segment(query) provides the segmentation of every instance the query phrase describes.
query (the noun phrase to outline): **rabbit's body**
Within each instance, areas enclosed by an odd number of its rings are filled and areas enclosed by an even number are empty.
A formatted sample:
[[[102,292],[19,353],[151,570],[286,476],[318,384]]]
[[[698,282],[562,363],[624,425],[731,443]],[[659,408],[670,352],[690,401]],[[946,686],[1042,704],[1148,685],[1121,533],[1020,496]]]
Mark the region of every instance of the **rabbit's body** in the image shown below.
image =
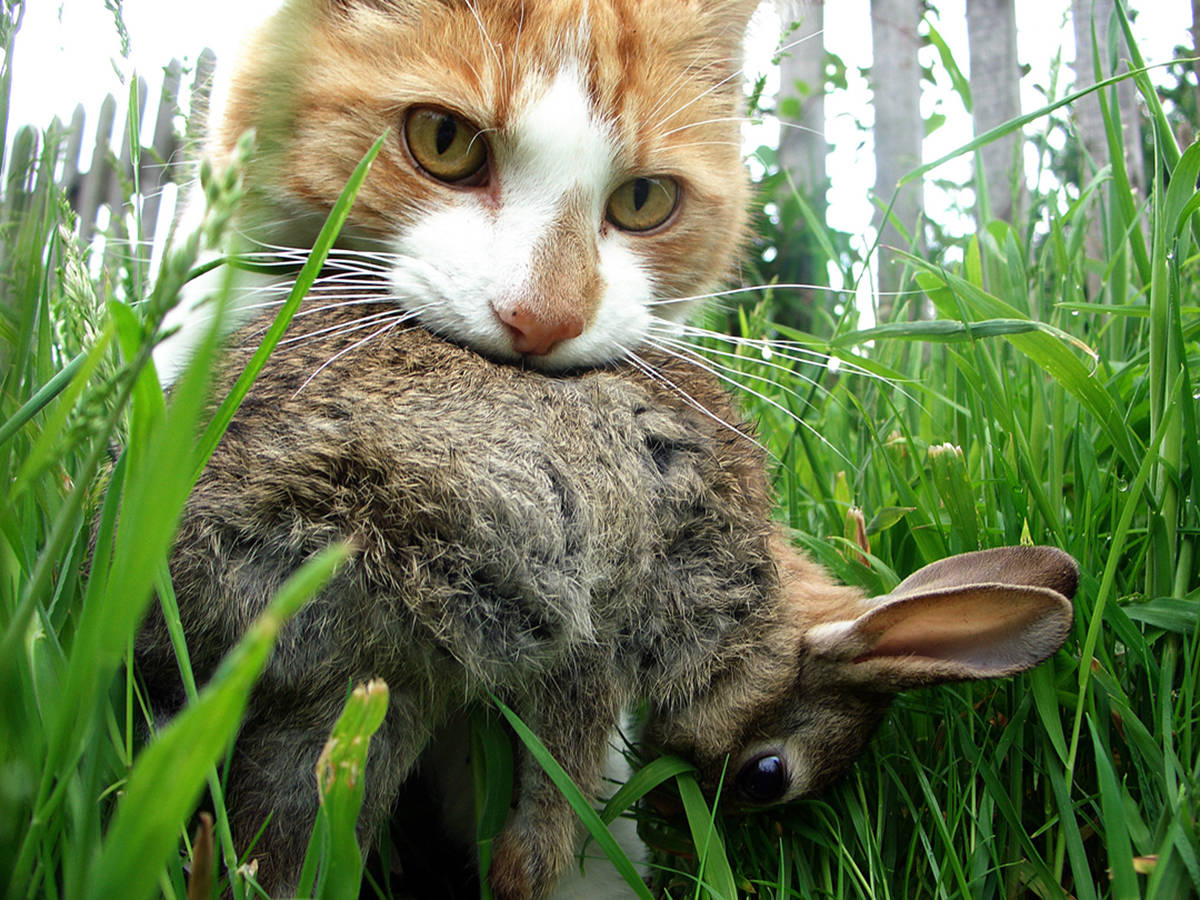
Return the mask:
[[[313,765],[351,683],[381,676],[391,688],[390,714],[372,744],[363,835],[378,825],[399,785],[446,714],[492,691],[512,703],[587,790],[592,790],[618,710],[635,695],[677,706],[707,687],[741,650],[730,634],[755,643],[776,575],[769,548],[769,504],[759,449],[728,422],[733,415],[720,388],[687,365],[665,365],[665,377],[685,382],[692,401],[634,370],[553,378],[492,362],[419,331],[396,331],[338,357],[359,338],[355,334],[282,347],[249,394],[188,504],[171,567],[194,667],[203,679],[291,572],[314,552],[336,540],[351,540],[358,552],[325,590],[286,627],[255,695],[237,749],[227,795],[238,837],[246,843],[273,808],[276,814],[262,843],[264,879],[278,885],[295,877],[315,810]],[[138,664],[161,706],[170,709],[182,699],[167,631],[155,616],[138,639]],[[308,315],[303,331],[332,327],[358,311]],[[548,848],[557,868],[564,848]]]
[[[630,700],[650,704],[649,742],[693,758],[711,791],[727,767],[732,798],[755,803],[784,800],[822,787],[857,756],[896,690],[943,681],[1010,674],[1046,658],[1066,637],[1076,569],[1065,554],[1039,547],[960,556],[923,569],[882,600],[869,601],[790,549],[770,521],[762,453],[741,429],[716,379],[684,361],[659,360],[654,376],[634,366],[555,376],[496,363],[419,330],[392,330],[365,342],[349,327],[362,311],[315,309],[292,330],[323,336],[283,344],[259,378],[190,498],[170,566],[194,668],[204,679],[285,579],[311,554],[335,541],[350,540],[358,551],[332,582],[285,628],[252,701],[235,749],[226,794],[239,849],[271,818],[255,850],[263,883],[279,892],[295,884],[316,810],[315,762],[352,683],[381,676],[391,688],[388,716],[371,744],[359,837],[368,845],[435,730],[456,710],[493,692],[515,708],[584,791],[596,797],[610,733]],[[501,900],[545,895],[570,860],[577,830],[571,808],[534,762],[524,756],[514,811],[495,845],[489,881]],[[170,713],[183,699],[165,624],[156,614],[140,634],[135,655],[157,709]]]

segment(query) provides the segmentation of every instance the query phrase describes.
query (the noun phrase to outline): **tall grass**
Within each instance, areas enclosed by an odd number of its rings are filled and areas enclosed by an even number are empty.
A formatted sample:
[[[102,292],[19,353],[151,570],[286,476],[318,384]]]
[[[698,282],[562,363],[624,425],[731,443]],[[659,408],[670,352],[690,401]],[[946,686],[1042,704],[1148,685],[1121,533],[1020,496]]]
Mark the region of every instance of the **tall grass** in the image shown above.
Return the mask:
[[[685,776],[680,781],[704,863],[698,878],[688,835],[658,835],[677,850],[654,879],[673,896],[852,897],[1176,897],[1200,894],[1200,626],[1197,563],[1200,451],[1196,420],[1200,353],[1197,262],[1199,149],[1179,150],[1149,82],[1138,76],[1154,130],[1154,182],[1139,200],[1119,165],[1100,171],[1078,196],[1055,204],[1045,224],[990,222],[965,244],[961,264],[910,257],[911,302],[931,305],[935,319],[855,331],[852,312],[790,337],[870,372],[812,364],[788,381],[748,349],[737,364],[766,400],[744,399],[776,459],[781,516],[811,552],[846,581],[883,593],[906,573],[953,552],[1030,540],[1066,548],[1083,568],[1074,632],[1061,652],[1033,673],[999,682],[903,695],[854,773],[823,797],[713,825]],[[241,863],[221,822],[219,765],[276,627],[336,563],[336,553],[303,573],[191,707],[139,751],[142,711],[135,681],[124,667],[137,623],[155,594],[170,604],[164,554],[186,493],[231,410],[213,414],[203,403],[211,349],[203,350],[166,403],[148,360],[162,318],[195,260],[203,236],[182,236],[153,285],[113,253],[99,275],[72,236],[71,212],[54,181],[55,137],[24,130],[0,154],[10,163],[0,219],[0,699],[0,889],[9,897],[186,896],[189,813],[206,783],[216,800],[222,880]],[[330,776],[329,818],[318,825],[307,882],[319,896],[352,895],[362,863],[346,840],[356,807],[352,788]],[[340,728],[369,734],[378,712],[378,691],[357,698]],[[6,96],[18,3],[1,17],[0,103]],[[784,336],[765,305],[740,319],[746,337]],[[236,200],[236,178],[213,175],[215,217]],[[1087,259],[1083,236],[1096,218],[1104,224],[1103,258]],[[681,773],[678,765],[657,763],[640,775],[640,787]],[[1110,146],[1123,150],[1116,103],[1106,98]],[[1103,272],[1103,296],[1085,299],[1079,286]],[[329,760],[354,743],[342,731]],[[254,890],[235,877],[236,894]]]
[[[908,257],[912,302],[932,305],[933,321],[897,321],[863,332],[832,321],[824,338],[796,336],[843,360],[852,350],[888,379],[817,368],[800,429],[768,405],[759,416],[778,459],[782,511],[809,550],[846,580],[876,590],[949,552],[1028,541],[1053,544],[1073,553],[1083,569],[1074,630],[1064,649],[1038,670],[1003,682],[926,691],[902,697],[854,775],[825,797],[749,817],[727,833],[734,868],[763,895],[814,897],[1176,897],[1200,895],[1200,583],[1195,552],[1200,516],[1200,435],[1197,430],[1200,317],[1197,266],[1199,144],[1181,153],[1145,72],[1134,75],[1148,109],[1155,163],[1147,197],[1138,199],[1121,164],[1101,169],[1076,199],[1049,198],[1046,226],[991,221],[967,242],[959,264]],[[1113,157],[1125,152],[1114,87],[1100,89]],[[1104,224],[1104,257],[1086,259],[1084,237],[1096,217]],[[870,524],[866,558],[851,539],[858,509]],[[1082,287],[1096,270],[1104,274],[1103,298],[1083,298]],[[749,321],[751,333],[771,332],[771,323]],[[1118,23],[1133,44],[1122,8]]]
[[[165,605],[172,598],[165,560],[185,499],[241,397],[236,392],[214,411],[209,409],[209,377],[216,350],[215,327],[165,401],[150,357],[163,334],[163,321],[195,267],[203,244],[212,243],[240,196],[239,170],[201,173],[209,212],[197,233],[178,236],[154,283],[145,285],[138,252],[108,254],[99,279],[90,278],[87,255],[76,245],[71,212],[55,179],[59,135],[23,129],[15,135],[3,199],[4,273],[0,303],[0,353],[4,361],[0,435],[0,555],[4,567],[0,587],[0,695],[4,696],[0,767],[0,884],[6,897],[109,897],[185,896],[185,876],[176,848],[206,781],[217,802],[218,833],[229,872],[240,863],[229,839],[216,766],[227,751],[281,625],[326,581],[347,550],[333,546],[296,572],[199,694],[181,651],[185,682],[193,686],[191,703],[137,753],[146,716],[129,661],[135,631],[156,589]],[[386,687],[353,694],[327,748],[328,772],[321,780],[324,800],[306,876],[339,897],[356,893],[363,867],[352,833],[363,791],[338,768],[362,764],[366,743],[386,708]],[[367,170],[368,156],[334,209],[300,281],[311,284]],[[5,70],[0,81],[7,99],[8,66],[21,5],[4,11]],[[307,286],[302,283],[267,340],[276,340]],[[130,132],[137,136],[136,97],[131,100]],[[140,234],[134,203],[127,234]],[[233,892],[245,896],[248,880],[238,877]]]

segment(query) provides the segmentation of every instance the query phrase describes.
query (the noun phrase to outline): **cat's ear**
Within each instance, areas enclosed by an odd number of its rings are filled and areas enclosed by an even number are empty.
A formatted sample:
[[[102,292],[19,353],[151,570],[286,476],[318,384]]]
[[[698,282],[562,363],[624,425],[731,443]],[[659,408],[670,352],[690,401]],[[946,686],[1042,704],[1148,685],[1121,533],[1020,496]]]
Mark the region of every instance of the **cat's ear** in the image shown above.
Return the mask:
[[[762,0],[695,0],[701,20],[706,24],[705,30],[720,51],[712,55],[736,64],[732,67],[739,71],[742,67],[744,38],[751,18]]]
[[[320,12],[342,18],[349,18],[362,11],[369,11],[400,19],[417,18],[422,6],[427,6],[428,2],[423,3],[418,0],[310,0],[311,5]]]
[[[837,679],[887,693],[945,682],[1001,677],[1031,668],[1055,652],[1064,642],[1073,619],[1071,602],[1078,580],[1078,567],[1069,555],[1050,547],[1015,547],[968,553],[942,560],[920,570],[855,619],[823,623],[809,630],[807,645],[812,656],[832,665]]]
[[[726,30],[733,34],[744,35],[754,13],[761,4],[761,0],[697,0],[705,16],[715,25],[722,26],[722,30]]]

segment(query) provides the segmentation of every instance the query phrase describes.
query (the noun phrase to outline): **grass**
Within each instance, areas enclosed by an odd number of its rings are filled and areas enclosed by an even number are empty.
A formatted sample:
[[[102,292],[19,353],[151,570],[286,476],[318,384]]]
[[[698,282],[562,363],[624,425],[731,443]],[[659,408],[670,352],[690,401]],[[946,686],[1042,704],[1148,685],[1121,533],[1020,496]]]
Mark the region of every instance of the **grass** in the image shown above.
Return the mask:
[[[817,318],[811,333],[791,335],[845,365],[799,367],[785,380],[748,348],[734,364],[766,399],[744,398],[776,458],[780,513],[806,547],[842,578],[879,593],[921,565],[958,551],[1030,540],[1060,546],[1077,557],[1083,573],[1073,634],[1055,658],[1025,677],[902,695],[869,751],[846,780],[818,799],[715,824],[682,775],[681,790],[706,860],[699,880],[688,855],[667,857],[655,885],[675,897],[728,896],[734,888],[763,897],[1178,897],[1200,894],[1200,578],[1198,572],[1200,338],[1197,196],[1200,150],[1177,148],[1159,99],[1139,75],[1153,130],[1154,183],[1140,199],[1119,165],[1099,172],[1077,192],[1041,198],[1041,224],[990,222],[962,245],[962,263],[908,257],[909,304],[930,304],[933,321],[898,320],[859,332],[852,311]],[[23,130],[4,151],[11,173],[0,204],[0,377],[0,851],[0,890],[8,897],[185,896],[187,878],[176,847],[191,847],[188,814],[206,783],[219,799],[221,759],[278,622],[312,591],[337,558],[315,562],[182,716],[140,748],[137,685],[124,667],[137,623],[155,594],[170,599],[165,553],[186,492],[226,418],[211,425],[203,408],[207,349],[166,403],[146,362],[162,316],[196,259],[202,236],[181,241],[149,288],[114,253],[98,271],[71,237],[71,214],[53,180],[54,144]],[[322,896],[352,896],[361,862],[345,839],[356,808],[353,792],[336,798],[314,842],[313,884]],[[770,301],[743,311],[737,325],[747,337],[777,336]],[[230,871],[239,865],[217,803],[216,852]],[[213,175],[216,218],[236,200],[237,182]],[[367,698],[349,712],[344,728],[369,734],[372,718]],[[1097,219],[1103,228],[1103,253],[1089,259],[1083,235]],[[640,787],[680,772],[660,763],[640,775]],[[1122,132],[1107,102],[1109,143],[1121,150]],[[1098,276],[1102,292],[1085,298],[1081,287]],[[856,535],[861,522],[868,540],[865,562]],[[13,41],[11,11],[0,40]]]

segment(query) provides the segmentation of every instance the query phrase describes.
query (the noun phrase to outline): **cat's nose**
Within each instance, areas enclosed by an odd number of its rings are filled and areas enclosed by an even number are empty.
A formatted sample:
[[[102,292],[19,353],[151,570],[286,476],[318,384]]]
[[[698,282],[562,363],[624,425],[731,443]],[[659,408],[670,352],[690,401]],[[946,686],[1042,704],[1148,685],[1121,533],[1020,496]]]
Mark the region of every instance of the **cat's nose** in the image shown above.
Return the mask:
[[[541,315],[522,306],[504,304],[495,312],[511,335],[514,350],[520,354],[545,355],[561,342],[580,335],[584,327],[583,314],[570,311],[555,311],[557,315]]]

